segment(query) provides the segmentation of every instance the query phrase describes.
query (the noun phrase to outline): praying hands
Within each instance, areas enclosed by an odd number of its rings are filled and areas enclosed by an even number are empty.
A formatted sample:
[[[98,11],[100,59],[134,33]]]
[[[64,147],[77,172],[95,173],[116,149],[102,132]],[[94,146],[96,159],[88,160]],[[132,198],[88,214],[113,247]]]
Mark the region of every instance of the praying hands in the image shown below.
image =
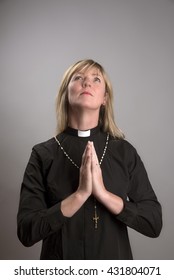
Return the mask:
[[[122,210],[124,206],[123,199],[118,196],[108,191],[105,186],[103,180],[102,173],[98,159],[93,142],[88,142],[82,157],[82,161],[80,169],[79,185],[76,192],[71,195],[61,202],[61,208],[62,212],[65,216],[69,217],[73,216],[81,207],[89,197],[91,194],[110,211],[114,214],[119,214]]]

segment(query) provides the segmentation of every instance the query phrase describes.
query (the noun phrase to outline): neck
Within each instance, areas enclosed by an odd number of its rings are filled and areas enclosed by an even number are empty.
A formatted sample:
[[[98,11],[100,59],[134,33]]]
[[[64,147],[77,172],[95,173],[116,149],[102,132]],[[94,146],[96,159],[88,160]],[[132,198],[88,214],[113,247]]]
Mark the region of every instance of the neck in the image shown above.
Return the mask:
[[[98,124],[99,117],[99,113],[95,111],[90,110],[88,111],[82,111],[78,110],[76,111],[72,111],[70,108],[69,113],[69,120],[68,125],[73,128],[78,130],[82,130],[83,131],[88,130],[97,126]]]

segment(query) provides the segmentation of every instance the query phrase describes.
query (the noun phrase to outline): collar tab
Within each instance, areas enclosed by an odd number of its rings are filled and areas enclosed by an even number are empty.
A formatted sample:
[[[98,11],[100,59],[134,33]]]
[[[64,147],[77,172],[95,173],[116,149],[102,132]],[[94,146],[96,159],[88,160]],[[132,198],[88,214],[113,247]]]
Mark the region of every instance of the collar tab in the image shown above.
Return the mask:
[[[84,131],[78,130],[78,137],[89,137],[91,134],[91,130],[88,130]]]

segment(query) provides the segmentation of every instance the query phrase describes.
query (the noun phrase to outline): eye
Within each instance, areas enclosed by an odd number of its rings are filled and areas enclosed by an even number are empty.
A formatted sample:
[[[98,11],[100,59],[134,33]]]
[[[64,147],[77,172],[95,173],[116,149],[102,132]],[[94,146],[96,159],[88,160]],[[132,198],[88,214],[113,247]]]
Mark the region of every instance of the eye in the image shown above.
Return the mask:
[[[80,75],[78,75],[74,77],[74,80],[80,80],[84,78]]]
[[[100,78],[96,76],[94,79],[95,82],[101,82],[101,79]]]

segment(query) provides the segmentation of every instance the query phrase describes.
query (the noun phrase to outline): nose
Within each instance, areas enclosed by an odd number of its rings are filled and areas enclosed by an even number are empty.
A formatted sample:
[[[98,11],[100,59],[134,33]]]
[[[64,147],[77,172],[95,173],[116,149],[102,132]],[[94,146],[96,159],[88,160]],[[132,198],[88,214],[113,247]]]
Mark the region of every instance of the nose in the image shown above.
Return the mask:
[[[91,87],[91,82],[89,78],[84,78],[83,83],[83,87]]]

